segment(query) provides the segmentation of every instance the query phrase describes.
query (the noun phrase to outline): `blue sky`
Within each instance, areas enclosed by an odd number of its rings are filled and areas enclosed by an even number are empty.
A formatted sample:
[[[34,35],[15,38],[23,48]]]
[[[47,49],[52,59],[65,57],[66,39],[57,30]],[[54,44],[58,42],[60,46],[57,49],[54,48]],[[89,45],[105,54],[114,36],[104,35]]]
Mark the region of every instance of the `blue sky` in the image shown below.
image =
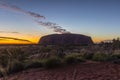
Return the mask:
[[[120,1],[118,0],[0,0],[10,4],[15,5],[27,11],[31,11],[45,16],[46,18],[45,22],[46,21],[49,21],[55,23],[56,23],[61,26],[64,29],[71,32],[71,33],[84,34],[90,36],[95,40],[102,40],[115,38],[120,37]],[[40,36],[56,33],[51,29],[49,29],[41,25],[38,25],[35,21],[34,23],[34,18],[22,13],[4,9],[2,8],[0,8],[0,30],[3,31],[11,31],[19,32],[25,34],[31,34],[37,37]]]

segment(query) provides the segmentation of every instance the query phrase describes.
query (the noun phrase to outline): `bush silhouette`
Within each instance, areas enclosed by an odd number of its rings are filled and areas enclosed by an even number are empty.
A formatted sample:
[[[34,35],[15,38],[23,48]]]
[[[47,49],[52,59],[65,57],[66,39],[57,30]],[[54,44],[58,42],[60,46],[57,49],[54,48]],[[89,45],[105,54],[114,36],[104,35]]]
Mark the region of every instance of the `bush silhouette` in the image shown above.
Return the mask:
[[[43,64],[45,68],[52,68],[59,67],[61,64],[62,63],[60,59],[56,57],[52,57],[50,58],[49,58],[43,61]]]
[[[71,54],[67,55],[66,54],[64,61],[68,64],[70,64],[80,62],[84,62],[85,60],[85,59],[82,55],[74,53]]]

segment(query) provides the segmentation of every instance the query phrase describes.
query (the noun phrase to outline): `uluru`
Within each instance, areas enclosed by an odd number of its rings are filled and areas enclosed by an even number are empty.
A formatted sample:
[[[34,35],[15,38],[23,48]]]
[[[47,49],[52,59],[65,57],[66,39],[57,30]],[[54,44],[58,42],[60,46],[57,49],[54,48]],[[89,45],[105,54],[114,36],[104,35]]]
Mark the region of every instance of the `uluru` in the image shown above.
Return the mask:
[[[92,38],[89,36],[84,35],[80,34],[75,34],[69,33],[71,34],[52,34],[41,37],[40,41],[39,39],[39,44],[44,45],[86,45],[93,44]]]

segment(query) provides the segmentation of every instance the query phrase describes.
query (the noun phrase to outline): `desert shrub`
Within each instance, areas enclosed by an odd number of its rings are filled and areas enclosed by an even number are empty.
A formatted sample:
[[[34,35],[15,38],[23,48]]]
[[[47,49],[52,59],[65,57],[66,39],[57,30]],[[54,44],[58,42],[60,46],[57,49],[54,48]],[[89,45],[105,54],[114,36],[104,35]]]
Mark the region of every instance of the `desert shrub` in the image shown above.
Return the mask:
[[[112,54],[111,57],[113,59],[119,59],[120,57],[120,55],[116,54]]]
[[[111,61],[116,64],[120,64],[120,50],[114,50],[112,54],[111,55]]]
[[[120,49],[120,39],[118,37],[117,39],[113,39],[112,46],[114,49]]]
[[[3,75],[1,69],[0,72],[0,77],[4,76]]]
[[[68,64],[74,63],[81,62],[85,61],[85,59],[81,54],[73,53],[72,54],[66,55],[64,59],[64,61]]]
[[[97,61],[109,61],[111,57],[109,54],[101,53],[95,53],[93,56],[92,60]]]
[[[11,63],[8,67],[8,74],[13,73],[19,72],[23,70],[24,68],[24,64],[22,62],[18,61],[15,61]]]
[[[76,57],[72,56],[67,56],[66,58],[65,56],[65,61],[67,64],[76,63],[77,61]]]
[[[25,69],[34,68],[39,68],[43,66],[42,62],[39,60],[31,60],[33,61],[26,62],[24,66]]]
[[[85,62],[85,58],[81,56],[82,57],[77,57],[77,62]]]
[[[29,55],[23,51],[19,48],[11,48],[13,49],[8,49],[7,51],[11,56],[11,58],[15,59],[22,62],[27,59]]]
[[[111,54],[111,62],[112,60],[116,60],[120,59],[120,54]]]
[[[64,49],[60,48],[58,49],[57,50],[57,56],[61,58],[63,58],[65,56]]]
[[[6,77],[7,77],[7,73],[5,72],[7,72],[5,68],[4,70],[4,68],[0,66],[0,79],[2,76],[3,80],[7,80]]]
[[[16,62],[16,60],[22,62],[23,62],[28,58],[28,54],[24,53],[21,49],[17,48],[12,48],[14,49],[5,49],[0,55],[0,64],[4,66],[7,66],[8,62],[11,62],[15,60]]]
[[[50,47],[41,47],[40,50],[40,52],[44,53],[49,52],[53,49]]]
[[[5,70],[7,74],[17,72],[23,70],[24,67],[23,62],[27,59],[28,55],[25,54],[21,49],[17,48],[9,48],[11,49],[7,49],[3,50],[3,51],[0,55],[0,66],[2,66],[4,70]]]
[[[4,52],[0,54],[0,65],[3,67],[7,67],[8,63],[9,59],[10,61],[10,56],[8,55],[6,51],[4,51]]]
[[[112,60],[111,61],[116,64],[120,64],[120,50],[115,50],[111,56]]]
[[[43,60],[43,66],[46,68],[55,68],[60,66],[62,62],[61,61],[58,57],[51,57],[45,60]]]
[[[95,53],[86,53],[82,55],[85,59],[92,59],[92,58],[94,54]]]

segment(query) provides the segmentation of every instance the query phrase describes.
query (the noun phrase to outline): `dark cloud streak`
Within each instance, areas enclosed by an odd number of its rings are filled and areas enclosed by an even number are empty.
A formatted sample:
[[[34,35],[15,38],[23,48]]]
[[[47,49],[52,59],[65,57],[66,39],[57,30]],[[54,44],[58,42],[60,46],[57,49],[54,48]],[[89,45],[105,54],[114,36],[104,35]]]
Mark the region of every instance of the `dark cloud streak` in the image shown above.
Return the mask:
[[[23,13],[35,18],[44,19],[45,19],[45,16],[40,15],[40,14],[29,11],[24,10],[17,6],[9,4],[4,3],[0,3],[0,8],[2,8],[15,11]]]
[[[54,32],[58,32],[62,34],[69,33],[71,33],[65,29],[63,29],[60,25],[59,27],[56,23],[48,22],[40,21],[42,19],[46,19],[46,17],[41,15],[40,14],[29,11],[24,10],[17,6],[9,4],[3,1],[4,2],[0,3],[0,8],[2,8],[15,11],[23,13],[35,18],[35,22],[39,24],[40,25],[44,26],[50,29],[53,29]],[[36,20],[36,19],[40,19],[40,20]]]
[[[15,32],[5,31],[0,31],[0,33],[10,33],[21,34],[19,32]]]
[[[63,29],[60,25],[59,27],[56,23],[48,22],[44,22],[35,20],[38,24],[44,26],[48,28],[53,29],[54,32],[58,32],[62,34],[71,33],[65,29]]]
[[[11,37],[0,37],[0,41],[1,40],[5,39],[3,40],[10,39],[20,41],[28,42],[33,43],[31,41],[24,39],[15,38]]]

